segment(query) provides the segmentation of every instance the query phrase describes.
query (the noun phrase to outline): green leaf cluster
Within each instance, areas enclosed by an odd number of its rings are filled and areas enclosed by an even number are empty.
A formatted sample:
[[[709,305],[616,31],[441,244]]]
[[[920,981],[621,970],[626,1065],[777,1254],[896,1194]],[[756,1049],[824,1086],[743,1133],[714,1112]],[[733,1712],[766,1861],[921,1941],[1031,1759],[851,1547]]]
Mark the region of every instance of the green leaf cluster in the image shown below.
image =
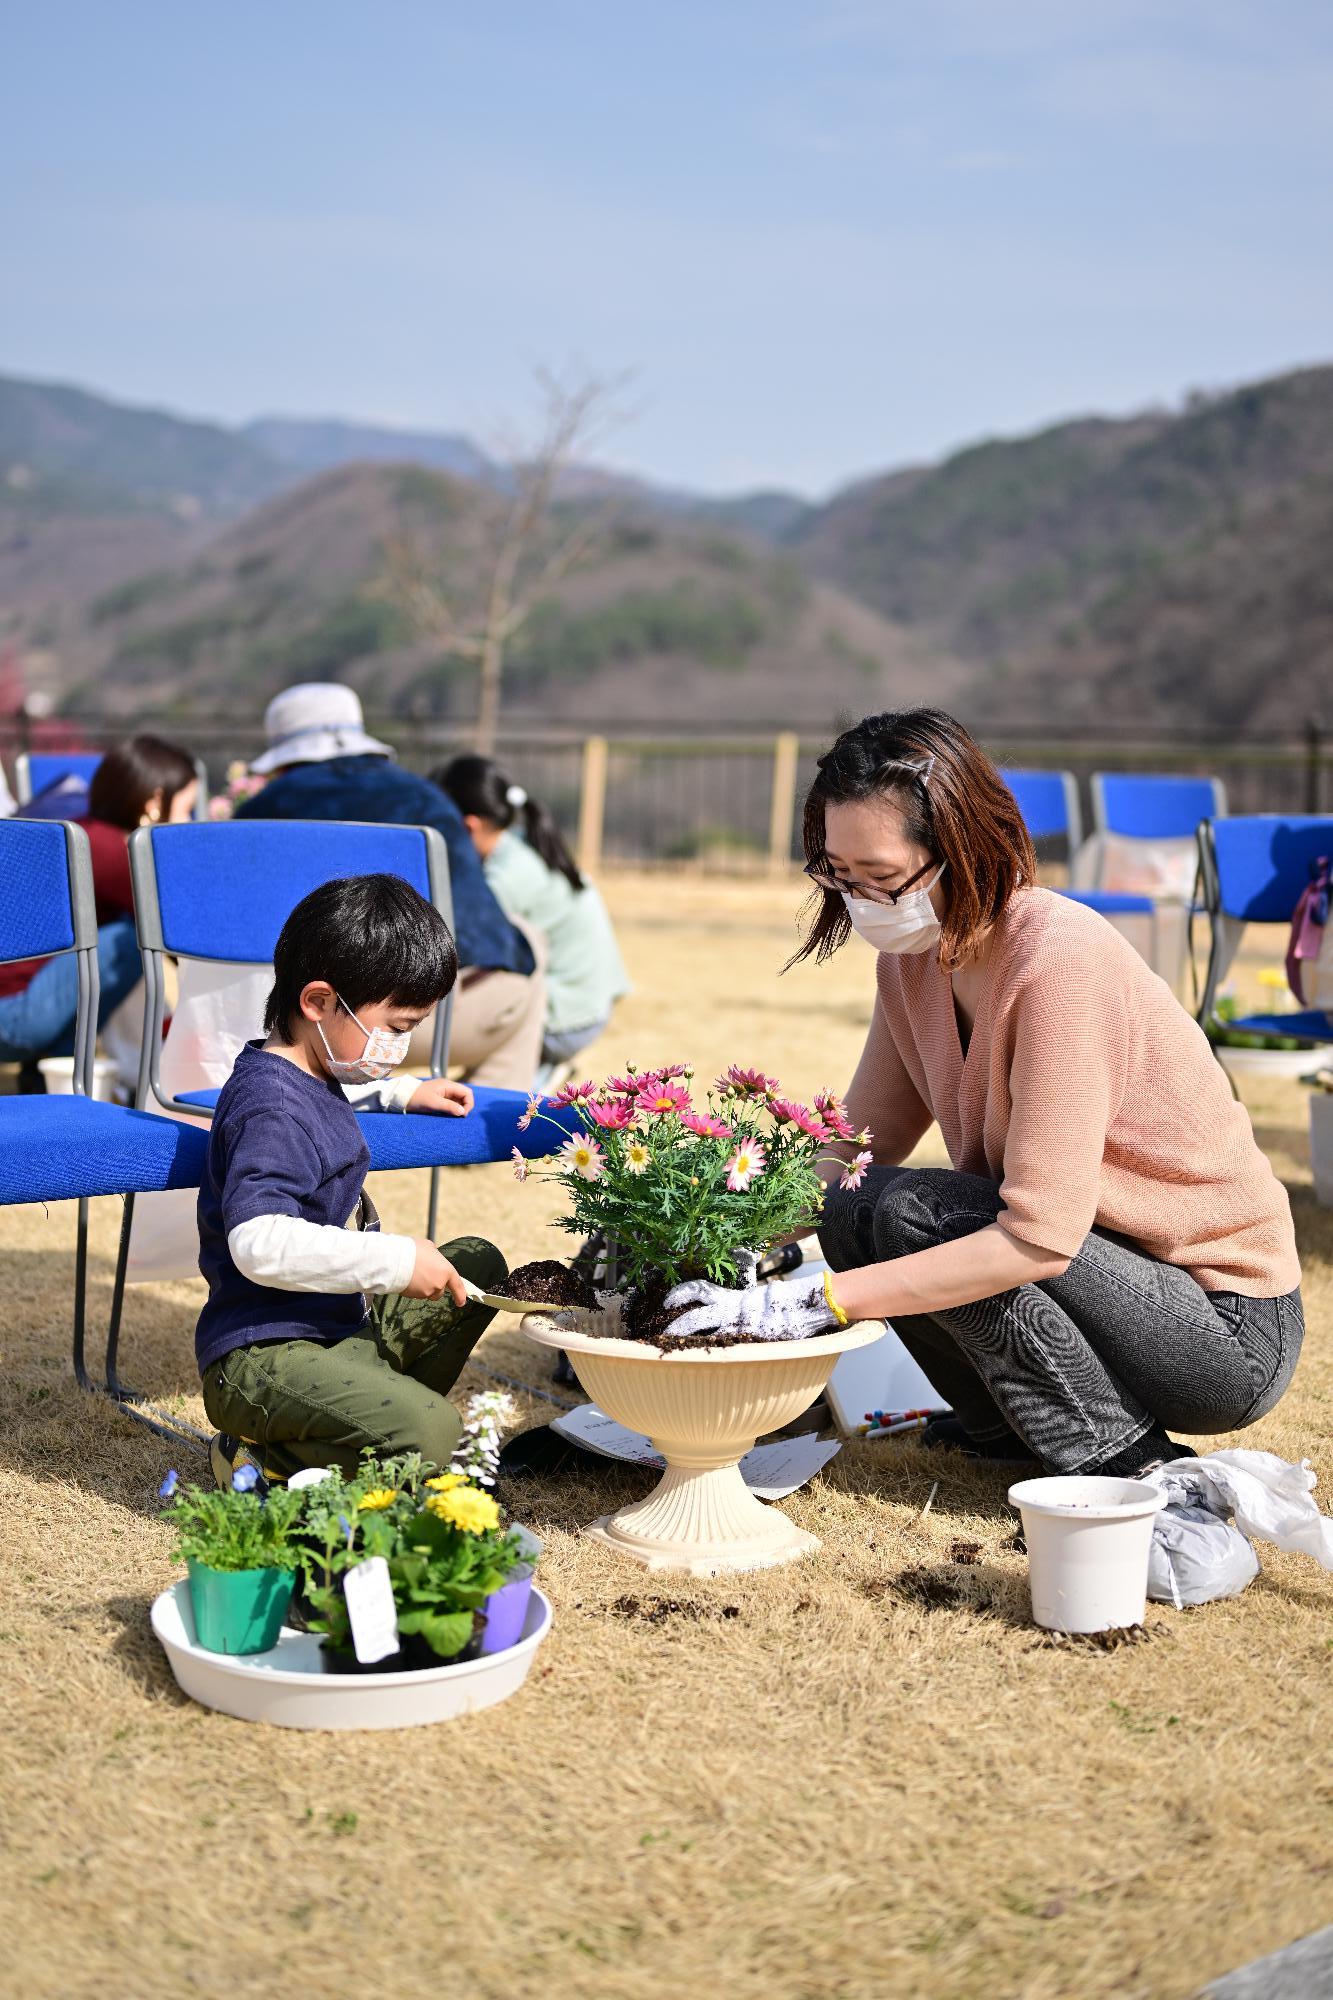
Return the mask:
[[[600,1173],[589,1179],[560,1153],[542,1177],[559,1183],[569,1206],[554,1226],[581,1238],[600,1230],[616,1242],[618,1270],[631,1287],[655,1280],[669,1287],[689,1278],[706,1277],[719,1284],[735,1283],[737,1251],[757,1251],[815,1222],[823,1202],[823,1183],[817,1167],[824,1143],[789,1123],[779,1122],[769,1102],[744,1101],[721,1091],[708,1097],[709,1111],[731,1128],[727,1136],[702,1136],[688,1129],[679,1110],[663,1116],[641,1116],[625,1130],[605,1130],[581,1107],[584,1125],[600,1150]],[[764,1148],[765,1166],[744,1188],[728,1187],[729,1167],[739,1147],[758,1142]],[[634,1148],[646,1149],[647,1163],[639,1167]]]
[[[333,1649],[350,1653],[353,1639],[341,1580],[349,1568],[373,1556],[383,1556],[389,1572],[400,1636],[421,1638],[440,1659],[454,1658],[471,1639],[476,1611],[531,1557],[516,1532],[501,1527],[472,1534],[430,1512],[424,1482],[434,1469],[414,1454],[381,1461],[368,1456],[353,1480],[336,1473],[307,1490],[303,1565],[311,1628],[324,1633]],[[394,1492],[391,1504],[367,1510],[359,1503],[375,1492]]]
[[[293,1570],[301,1559],[297,1538],[304,1510],[302,1493],[275,1487],[262,1500],[255,1492],[218,1491],[192,1487],[179,1489],[163,1512],[177,1532],[173,1560],[196,1562],[224,1572],[271,1568]]]

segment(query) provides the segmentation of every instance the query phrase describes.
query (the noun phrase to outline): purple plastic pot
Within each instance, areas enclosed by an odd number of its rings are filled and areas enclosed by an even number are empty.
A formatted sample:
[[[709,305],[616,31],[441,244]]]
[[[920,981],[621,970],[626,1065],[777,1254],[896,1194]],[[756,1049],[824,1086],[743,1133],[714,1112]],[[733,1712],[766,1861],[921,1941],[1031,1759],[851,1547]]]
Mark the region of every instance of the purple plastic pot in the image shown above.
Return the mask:
[[[533,1573],[530,1568],[513,1573],[504,1586],[486,1599],[483,1607],[486,1620],[479,1651],[484,1655],[498,1653],[515,1644],[520,1638],[533,1583]]]
[[[533,1572],[542,1544],[530,1531],[516,1524],[516,1531],[522,1538],[532,1562],[512,1572],[504,1585],[484,1601],[485,1623],[479,1649],[483,1655],[498,1653],[516,1644],[521,1636],[533,1583]]]

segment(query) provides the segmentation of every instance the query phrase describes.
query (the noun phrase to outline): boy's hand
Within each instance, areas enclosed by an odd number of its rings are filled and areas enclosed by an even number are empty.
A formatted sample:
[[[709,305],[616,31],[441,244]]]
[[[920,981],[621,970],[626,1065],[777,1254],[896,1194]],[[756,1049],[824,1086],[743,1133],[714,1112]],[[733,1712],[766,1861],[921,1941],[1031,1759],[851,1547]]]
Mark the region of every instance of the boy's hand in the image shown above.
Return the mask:
[[[411,1278],[402,1295],[414,1299],[430,1300],[439,1299],[447,1293],[459,1307],[468,1304],[468,1296],[462,1276],[429,1239],[417,1239],[415,1260]]]
[[[425,1080],[408,1100],[408,1109],[417,1112],[440,1113],[455,1116],[464,1116],[472,1110],[474,1102],[473,1092],[465,1083],[445,1078]]]

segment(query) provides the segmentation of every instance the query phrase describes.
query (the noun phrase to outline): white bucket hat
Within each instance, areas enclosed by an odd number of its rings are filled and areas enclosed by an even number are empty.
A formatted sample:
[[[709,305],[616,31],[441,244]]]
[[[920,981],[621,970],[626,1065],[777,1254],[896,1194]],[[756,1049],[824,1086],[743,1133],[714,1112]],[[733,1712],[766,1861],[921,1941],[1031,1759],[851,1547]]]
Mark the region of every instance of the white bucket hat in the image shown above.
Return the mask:
[[[250,772],[263,776],[287,765],[323,761],[340,756],[369,755],[394,756],[393,748],[366,733],[361,703],[355,691],[339,683],[299,683],[280,692],[267,706],[264,725],[268,748],[250,763]]]

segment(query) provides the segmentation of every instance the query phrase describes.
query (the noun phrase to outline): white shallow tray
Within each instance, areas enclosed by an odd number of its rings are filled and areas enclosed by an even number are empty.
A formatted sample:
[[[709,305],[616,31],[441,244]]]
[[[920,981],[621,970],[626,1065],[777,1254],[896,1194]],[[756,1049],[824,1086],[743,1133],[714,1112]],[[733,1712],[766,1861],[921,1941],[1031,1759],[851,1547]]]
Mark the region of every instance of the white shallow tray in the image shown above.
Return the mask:
[[[333,1730],[398,1729],[442,1721],[502,1702],[521,1686],[553,1619],[549,1600],[534,1585],[520,1640],[503,1652],[431,1670],[366,1675],[340,1675],[322,1670],[319,1636],[284,1626],[276,1646],[265,1652],[239,1656],[214,1653],[196,1641],[188,1583],[184,1578],[159,1595],[151,1607],[152,1629],[166,1652],[176,1681],[185,1693],[203,1705],[248,1720],[295,1728]]]

